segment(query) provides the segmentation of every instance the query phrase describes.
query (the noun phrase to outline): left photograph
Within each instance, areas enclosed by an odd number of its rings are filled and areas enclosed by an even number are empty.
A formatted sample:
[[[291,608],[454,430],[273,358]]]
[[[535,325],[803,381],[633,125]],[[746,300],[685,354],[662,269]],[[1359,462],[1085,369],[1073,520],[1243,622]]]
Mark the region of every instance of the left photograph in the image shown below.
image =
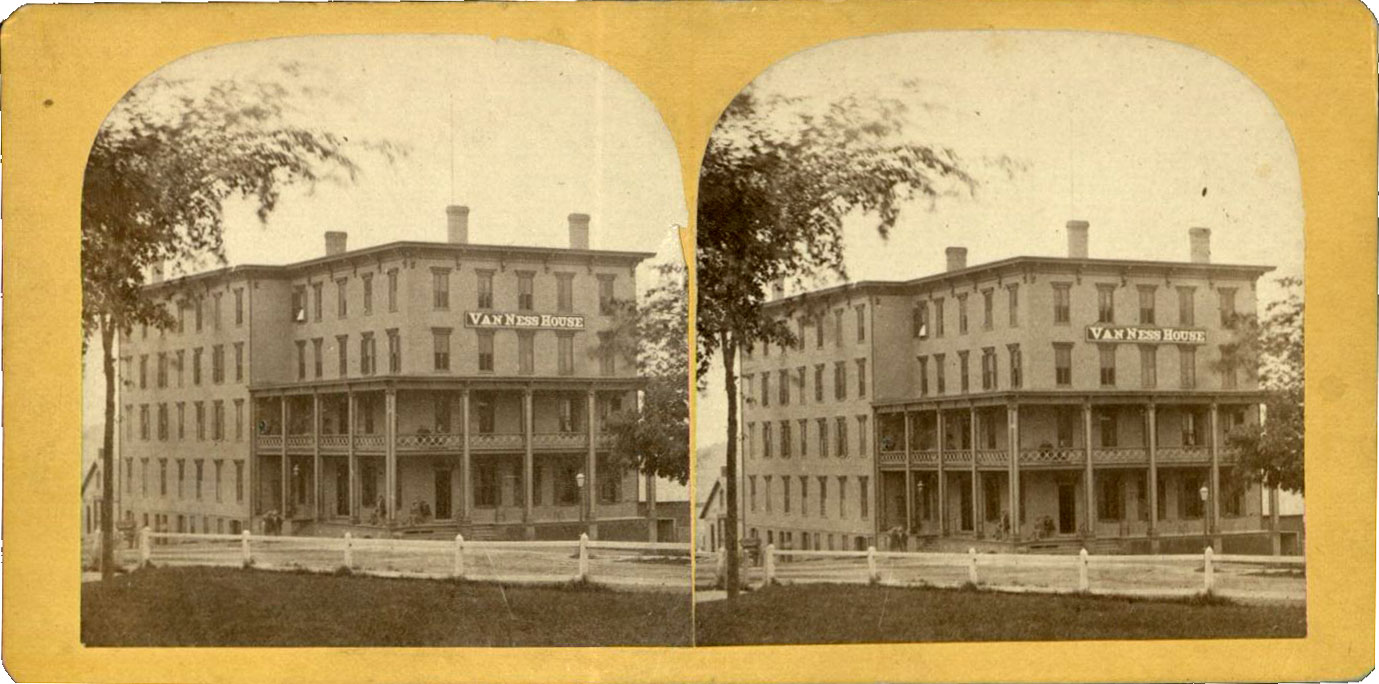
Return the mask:
[[[593,57],[556,45],[462,36],[342,36],[268,40],[224,46],[185,57],[147,76],[117,103],[95,137],[84,177],[82,208],[83,331],[82,642],[88,646],[686,646],[692,643],[686,272],[677,229],[688,221],[679,163],[670,133],[653,105],[622,75]]]

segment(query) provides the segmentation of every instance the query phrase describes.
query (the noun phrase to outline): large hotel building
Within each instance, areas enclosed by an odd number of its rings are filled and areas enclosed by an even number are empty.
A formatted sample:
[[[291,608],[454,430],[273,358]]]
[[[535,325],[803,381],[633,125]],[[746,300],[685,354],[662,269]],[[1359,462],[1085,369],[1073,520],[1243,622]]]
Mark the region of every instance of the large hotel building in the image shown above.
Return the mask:
[[[1232,360],[1236,315],[1255,312],[1257,280],[1272,267],[1210,263],[1210,231],[1190,229],[1188,262],[1093,259],[1087,255],[1088,223],[1070,221],[1066,258],[1017,257],[969,267],[964,247],[948,248],[946,272],[901,282],[856,282],[770,301],[766,311],[788,320],[799,341],[793,348],[759,346],[742,360],[743,528],[747,537],[793,549],[860,548],[1070,550],[1085,546],[1094,552],[1198,551],[1206,540],[1229,552],[1269,550],[1272,537],[1258,486],[1232,480],[1226,436],[1237,425],[1259,422],[1262,395],[1250,370]]]
[[[588,249],[589,216],[571,214],[569,248],[470,245],[467,207],[447,208],[447,242],[396,242],[349,252],[344,232],[327,232],[323,257],[283,266],[236,266],[166,281],[156,275],[146,292],[166,302],[176,321],[173,330],[137,329],[120,341],[121,411],[117,479],[119,514],[124,521],[172,531],[236,532],[246,528],[298,534],[464,534],[473,538],[569,538],[586,529],[594,538],[646,538],[648,522],[638,517],[637,474],[608,465],[610,434],[602,429],[608,414],[635,407],[639,383],[634,366],[609,351],[617,302],[636,300],[635,268],[651,254]]]

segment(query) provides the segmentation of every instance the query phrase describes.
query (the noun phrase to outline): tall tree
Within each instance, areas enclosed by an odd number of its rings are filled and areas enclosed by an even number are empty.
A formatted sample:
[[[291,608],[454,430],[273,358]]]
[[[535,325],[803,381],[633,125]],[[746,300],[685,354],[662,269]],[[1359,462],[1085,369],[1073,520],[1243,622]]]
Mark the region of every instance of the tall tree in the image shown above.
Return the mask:
[[[686,271],[682,265],[663,264],[656,267],[657,283],[647,291],[640,304],[619,302],[615,311],[613,333],[606,338],[611,346],[604,351],[634,363],[646,384],[641,394],[639,406],[627,408],[608,417],[607,429],[615,436],[611,462],[618,470],[634,468],[646,478],[649,536],[655,541],[656,527],[655,477],[662,477],[685,484],[689,476],[689,405],[688,306]]]
[[[730,103],[717,124],[703,161],[699,189],[697,252],[697,312],[698,376],[703,379],[715,355],[721,355],[728,403],[726,473],[728,573],[727,589],[730,599],[738,593],[737,398],[736,356],[739,350],[750,351],[756,344],[792,344],[793,334],[782,321],[762,314],[767,289],[778,282],[802,283],[823,274],[846,278],[841,224],[846,217],[866,217],[885,238],[905,207],[917,200],[933,203],[945,196],[971,192],[977,183],[950,148],[916,141],[915,124],[905,103],[896,99],[844,95],[819,108],[797,98],[759,98],[749,86]]]
[[[1304,490],[1304,385],[1302,280],[1288,277],[1276,280],[1284,295],[1267,305],[1262,316],[1251,314],[1236,315],[1234,340],[1223,357],[1232,361],[1237,368],[1226,368],[1233,372],[1241,367],[1247,372],[1257,375],[1260,388],[1266,392],[1263,424],[1239,426],[1227,436],[1227,443],[1240,451],[1234,474],[1242,481],[1258,482],[1268,489],[1277,488],[1301,494]]]
[[[286,64],[280,82],[228,81],[210,83],[149,78],[135,87],[115,107],[95,137],[85,170],[82,205],[83,352],[92,338],[100,338],[105,389],[101,521],[102,538],[101,567],[103,580],[111,577],[114,569],[113,444],[116,378],[114,348],[118,335],[128,336],[136,325],[168,329],[174,322],[163,301],[145,296],[146,274],[166,266],[178,273],[209,261],[224,265],[223,224],[225,203],[241,199],[254,203],[259,220],[265,223],[288,185],[333,180],[353,180],[359,171],[344,137],[296,124],[293,103],[316,94],[313,90],[289,86],[300,68]],[[391,157],[400,150],[384,142],[362,145]]]

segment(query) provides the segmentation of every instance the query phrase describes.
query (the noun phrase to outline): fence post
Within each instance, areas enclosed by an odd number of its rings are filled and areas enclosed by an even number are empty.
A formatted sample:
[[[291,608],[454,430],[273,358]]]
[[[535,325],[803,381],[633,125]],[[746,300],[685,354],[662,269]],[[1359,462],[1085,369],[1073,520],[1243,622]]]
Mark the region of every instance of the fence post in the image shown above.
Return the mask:
[[[353,568],[352,533],[347,531],[344,536],[344,567],[350,570],[354,569]]]
[[[140,537],[140,561],[139,565],[142,569],[151,563],[151,545],[152,544],[151,531],[148,526],[144,526],[141,530]]]
[[[452,576],[456,578],[463,578],[465,573],[464,562],[464,539],[462,534],[457,534],[455,538],[455,543],[453,563]]]
[[[579,539],[578,581],[586,581],[588,578],[588,549],[587,545],[589,540],[587,533],[582,533]]]
[[[763,565],[764,569],[764,582],[766,586],[770,586],[774,581],[775,577],[775,549],[774,544],[768,544],[765,548],[764,561]]]
[[[1079,573],[1078,587],[1079,591],[1084,592],[1089,591],[1089,579],[1088,572],[1089,554],[1084,547],[1080,552],[1078,561]]]
[[[242,561],[245,566],[252,564],[252,556],[250,546],[251,533],[247,527],[242,530],[241,537],[241,541]]]
[[[974,547],[969,547],[968,580],[972,585],[977,585],[979,581],[977,569],[977,555]]]
[[[1204,553],[1204,583],[1205,591],[1209,593],[1214,590],[1214,575],[1213,560],[1214,552],[1211,546],[1206,546]]]
[[[869,582],[874,583],[879,582],[879,576],[876,557],[876,547],[873,545],[868,547],[867,552],[867,558],[869,578]]]
[[[726,571],[727,553],[726,546],[720,546],[716,553],[715,578],[717,582],[726,582]]]

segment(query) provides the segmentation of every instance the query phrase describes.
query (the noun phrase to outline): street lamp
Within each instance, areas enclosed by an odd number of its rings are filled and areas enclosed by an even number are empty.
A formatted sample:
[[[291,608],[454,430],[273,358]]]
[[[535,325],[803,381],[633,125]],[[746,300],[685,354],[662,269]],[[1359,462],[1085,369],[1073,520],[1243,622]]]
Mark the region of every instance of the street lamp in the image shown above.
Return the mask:
[[[587,504],[584,490],[586,478],[584,473],[581,471],[576,474],[575,478],[579,494],[579,506],[581,529],[587,528],[586,515]]]
[[[1210,546],[1209,522],[1208,517],[1207,502],[1209,494],[1209,488],[1204,484],[1199,490],[1199,495],[1203,505],[1202,510],[1204,542]]]

